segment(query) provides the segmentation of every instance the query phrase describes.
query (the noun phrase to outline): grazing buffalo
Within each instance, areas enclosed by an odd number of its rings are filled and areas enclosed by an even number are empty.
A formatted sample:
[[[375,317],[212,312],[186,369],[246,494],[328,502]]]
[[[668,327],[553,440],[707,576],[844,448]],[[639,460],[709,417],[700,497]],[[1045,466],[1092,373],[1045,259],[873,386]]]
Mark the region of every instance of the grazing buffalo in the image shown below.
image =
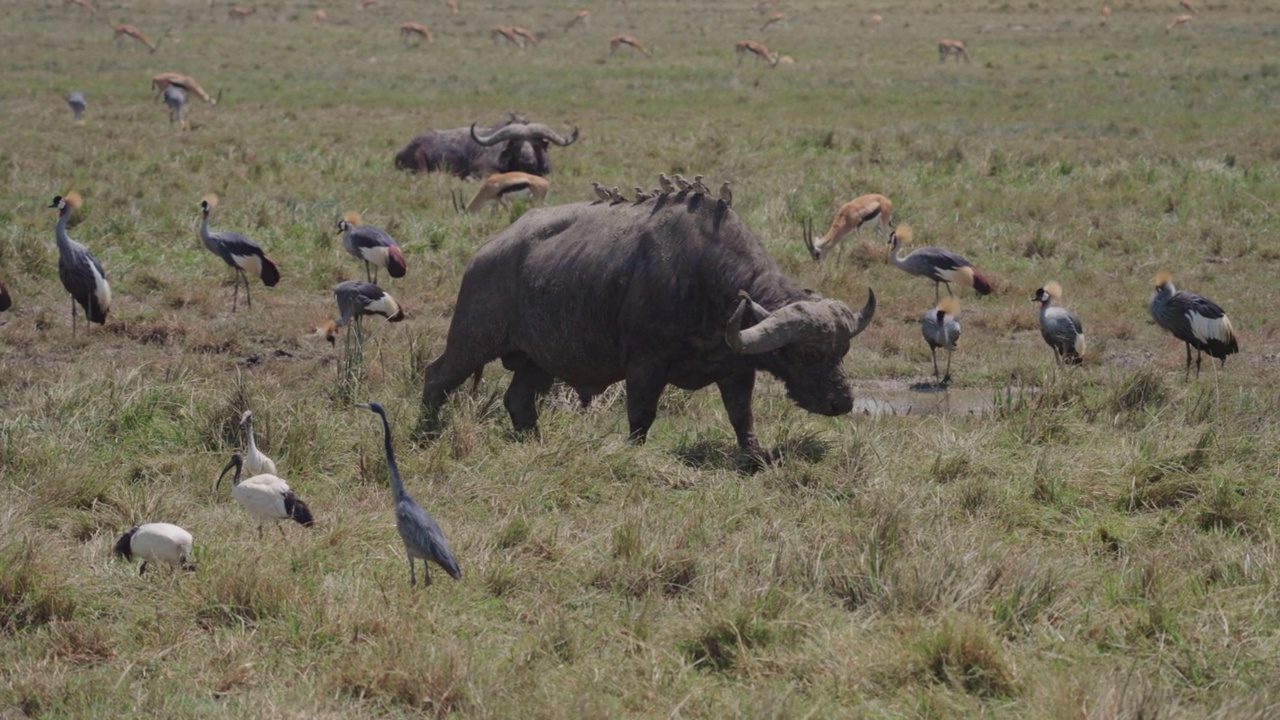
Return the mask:
[[[854,401],[841,364],[851,340],[867,326],[875,310],[874,293],[856,314],[844,303],[795,286],[782,273],[753,233],[724,201],[688,191],[634,202],[578,204],[531,210],[480,248],[465,271],[443,355],[427,367],[423,399],[425,428],[439,430],[439,411],[451,392],[495,358],[515,374],[503,400],[517,431],[537,430],[536,399],[558,378],[589,396],[618,381],[625,381],[631,440],[643,442],[655,418],[661,393],[667,384],[690,390],[716,383],[741,448],[756,449],[751,403],[756,371],[765,370],[784,382],[789,396],[807,411],[833,416],[850,412]]]
[[[481,130],[474,127],[431,131],[415,138],[395,156],[396,167],[416,172],[447,171],[463,179],[474,177],[483,178],[495,173],[523,172],[544,177],[551,171],[547,152],[549,145],[568,146],[578,139],[578,128],[574,127],[570,137],[561,136],[544,124],[528,122],[514,114],[508,122]]]

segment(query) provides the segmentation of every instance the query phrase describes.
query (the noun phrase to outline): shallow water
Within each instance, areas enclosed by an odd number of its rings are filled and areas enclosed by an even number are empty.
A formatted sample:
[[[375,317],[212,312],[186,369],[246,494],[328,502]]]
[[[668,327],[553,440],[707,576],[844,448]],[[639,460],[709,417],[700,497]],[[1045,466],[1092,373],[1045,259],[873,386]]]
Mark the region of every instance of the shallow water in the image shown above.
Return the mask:
[[[997,391],[990,388],[958,388],[941,386],[931,380],[915,383],[909,383],[901,381],[880,381],[861,384],[854,387],[855,399],[853,413],[874,416],[896,416],[936,414],[986,416],[992,412],[997,394],[1002,398],[1009,394],[1016,398],[1034,392],[1032,388],[1001,388]]]

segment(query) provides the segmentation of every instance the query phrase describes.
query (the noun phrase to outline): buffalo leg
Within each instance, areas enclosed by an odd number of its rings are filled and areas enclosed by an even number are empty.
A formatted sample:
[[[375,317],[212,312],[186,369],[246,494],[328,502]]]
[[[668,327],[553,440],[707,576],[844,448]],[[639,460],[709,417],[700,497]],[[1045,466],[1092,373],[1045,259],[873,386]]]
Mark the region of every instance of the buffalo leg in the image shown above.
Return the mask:
[[[419,426],[431,433],[439,430],[439,412],[452,392],[460,386],[470,377],[477,376],[490,359],[476,356],[464,357],[452,356],[446,348],[445,354],[430,364],[426,370],[423,397],[423,416]]]
[[[536,402],[538,396],[546,393],[550,388],[553,378],[530,362],[515,370],[510,386],[504,396],[504,404],[510,416],[514,429],[518,432],[536,433],[538,416]]]
[[[717,386],[730,421],[737,437],[738,445],[744,450],[755,450],[760,447],[755,435],[752,408],[752,398],[755,376],[750,374],[718,381]]]
[[[626,403],[630,429],[629,440],[642,445],[647,439],[647,433],[655,420],[660,397],[666,383],[662,374],[647,369],[639,371],[630,370],[626,378]]]

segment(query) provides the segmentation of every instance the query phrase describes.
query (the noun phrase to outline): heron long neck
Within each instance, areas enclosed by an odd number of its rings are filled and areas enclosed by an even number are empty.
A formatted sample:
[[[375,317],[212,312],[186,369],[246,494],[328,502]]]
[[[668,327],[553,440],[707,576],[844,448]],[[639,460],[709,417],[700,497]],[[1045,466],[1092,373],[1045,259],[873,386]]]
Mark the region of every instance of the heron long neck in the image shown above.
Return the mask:
[[[385,414],[379,413],[384,429],[384,437],[385,451],[394,499],[398,501],[407,496],[404,488],[395,458],[392,442],[391,430]]]

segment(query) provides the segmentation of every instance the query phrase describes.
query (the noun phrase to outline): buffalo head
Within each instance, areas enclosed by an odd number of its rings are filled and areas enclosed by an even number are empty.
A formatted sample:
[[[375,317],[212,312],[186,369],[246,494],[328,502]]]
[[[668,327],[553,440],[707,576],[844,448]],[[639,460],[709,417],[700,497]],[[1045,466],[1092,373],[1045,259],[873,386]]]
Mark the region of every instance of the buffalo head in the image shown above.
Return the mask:
[[[478,134],[474,123],[470,129],[471,139],[480,146],[489,147],[505,142],[506,146],[502,151],[498,165],[502,172],[518,171],[545,176],[550,171],[546,153],[550,143],[565,147],[576,141],[580,130],[575,126],[569,138],[561,136],[545,124],[520,122],[513,117],[513,121],[486,134]]]
[[[842,367],[842,361],[852,338],[864,330],[874,316],[876,297],[869,289],[868,300],[861,310],[854,314],[844,302],[828,299],[803,300],[790,303],[772,312],[755,303],[744,291],[740,293],[742,299],[726,325],[725,340],[731,349],[741,354],[757,355],[759,366],[784,381],[789,397],[807,411],[832,416],[851,412],[853,405],[852,393]],[[743,329],[742,324],[749,308],[756,319],[755,324]]]

